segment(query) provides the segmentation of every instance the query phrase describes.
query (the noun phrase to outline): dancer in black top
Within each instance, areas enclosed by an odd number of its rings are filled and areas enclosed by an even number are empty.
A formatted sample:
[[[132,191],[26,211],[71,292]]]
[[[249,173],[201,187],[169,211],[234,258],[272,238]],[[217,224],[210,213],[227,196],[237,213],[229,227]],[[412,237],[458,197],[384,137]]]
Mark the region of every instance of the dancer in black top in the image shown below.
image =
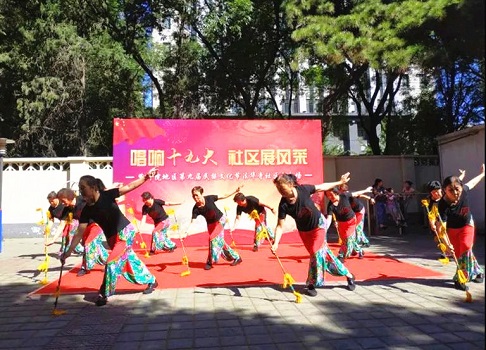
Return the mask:
[[[267,224],[266,217],[266,212],[265,207],[271,210],[273,214],[277,214],[274,208],[266,204],[261,202],[257,197],[249,195],[250,196],[245,196],[242,192],[236,193],[233,199],[237,204],[235,221],[232,230],[234,230],[238,223],[241,218],[242,213],[250,214],[254,210],[256,210],[258,214],[261,225],[255,221],[255,228],[253,244],[253,251],[256,252],[265,239],[264,237],[260,239],[260,232],[263,228],[260,226],[264,224],[265,228],[266,228],[271,240],[273,240],[274,236],[273,232]]]
[[[119,187],[106,190],[100,189],[99,180],[89,175],[81,176],[79,183],[79,190],[86,203],[81,215],[79,228],[68,250],[63,257],[63,261],[70,256],[76,245],[82,238],[85,230],[91,220],[95,222],[102,228],[111,251],[106,264],[103,282],[100,288],[96,305],[101,306],[105,305],[109,296],[114,294],[117,280],[121,274],[130,282],[137,284],[147,284],[147,288],[142,293],[147,294],[152,293],[158,284],[155,278],[135,253],[132,246],[137,230],[121,211],[116,202],[117,198],[141,186],[157,174],[157,169],[151,169],[145,176]]]
[[[227,198],[240,191],[240,186],[233,192],[223,196],[213,195],[202,196],[204,191],[202,187],[197,186],[191,189],[192,196],[196,204],[193,206],[191,221],[186,231],[186,235],[194,220],[200,215],[204,217],[206,221],[209,238],[209,248],[207,261],[204,270],[210,270],[213,266],[213,264],[218,262],[220,256],[229,261],[233,262],[230,264],[234,266],[242,262],[242,260],[238,253],[227,244],[224,237],[224,226],[226,222],[226,217],[218,208],[215,203],[217,200]]]
[[[157,251],[162,251],[164,250],[172,252],[177,248],[176,244],[172,241],[168,235],[168,230],[170,226],[170,222],[169,217],[164,208],[164,205],[168,206],[179,205],[182,203],[168,202],[161,199],[155,199],[153,195],[149,192],[143,192],[141,196],[144,203],[142,210],[142,227],[145,223],[148,214],[154,223],[154,228],[152,231],[152,237],[150,251],[153,255]]]

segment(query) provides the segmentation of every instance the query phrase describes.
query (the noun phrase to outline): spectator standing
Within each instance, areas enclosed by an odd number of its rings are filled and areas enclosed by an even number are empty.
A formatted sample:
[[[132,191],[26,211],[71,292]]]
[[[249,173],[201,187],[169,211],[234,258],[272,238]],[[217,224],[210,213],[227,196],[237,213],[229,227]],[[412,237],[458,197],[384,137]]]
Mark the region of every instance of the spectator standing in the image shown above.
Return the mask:
[[[386,222],[386,200],[387,202],[386,194],[386,190],[383,184],[383,180],[379,178],[376,178],[372,187],[372,195],[375,202],[375,216],[380,229],[387,229]]]

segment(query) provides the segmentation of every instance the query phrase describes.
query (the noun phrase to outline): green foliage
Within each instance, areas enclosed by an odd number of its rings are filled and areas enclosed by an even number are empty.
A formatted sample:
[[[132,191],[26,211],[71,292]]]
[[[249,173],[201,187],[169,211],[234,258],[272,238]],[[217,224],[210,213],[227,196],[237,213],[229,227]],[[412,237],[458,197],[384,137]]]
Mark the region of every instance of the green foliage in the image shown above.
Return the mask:
[[[357,105],[358,121],[367,134],[368,150],[375,154],[433,154],[437,151],[436,136],[484,121],[484,0],[287,0],[283,1],[243,0],[197,2],[184,0],[151,1],[141,0],[0,0],[0,135],[17,141],[9,154],[19,156],[111,155],[113,117],[134,117],[197,118],[205,116],[225,115],[230,109],[247,118],[286,118],[292,115],[280,110],[278,94],[284,94],[286,104],[290,103],[308,88],[317,102],[316,112],[322,115],[323,133],[346,136],[348,128],[347,108],[350,103]],[[421,96],[408,96],[402,84],[412,66],[422,71],[425,84]],[[163,45],[150,43],[149,28],[162,30],[169,18],[173,24],[169,43]],[[161,102],[157,110],[144,107],[142,97],[148,87],[153,88]],[[327,154],[341,154],[341,148],[324,145]],[[144,75],[150,78],[149,86],[141,85]],[[404,101],[397,102],[398,86]]]

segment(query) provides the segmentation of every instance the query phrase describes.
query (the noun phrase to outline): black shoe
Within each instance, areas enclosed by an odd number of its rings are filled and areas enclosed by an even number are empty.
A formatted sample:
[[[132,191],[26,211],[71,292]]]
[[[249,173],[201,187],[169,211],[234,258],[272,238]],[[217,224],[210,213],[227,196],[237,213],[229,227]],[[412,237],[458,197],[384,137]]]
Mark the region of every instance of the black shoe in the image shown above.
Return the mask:
[[[314,286],[315,285],[310,284],[306,289],[306,294],[312,297],[318,296],[317,295],[317,291]]]
[[[361,246],[366,248],[370,247],[370,243],[365,243]]]
[[[149,283],[147,287],[143,292],[143,294],[149,294],[153,292],[158,285],[158,282],[156,280],[152,283]]]
[[[358,254],[357,251],[353,250],[353,253],[352,251],[351,256],[356,256]]]
[[[176,246],[173,247],[168,249],[168,252],[172,252],[178,247]]]
[[[357,258],[362,259],[364,258],[364,251],[361,251],[359,254],[359,257]]]
[[[106,305],[107,301],[107,297],[100,294],[98,297],[98,298],[95,303],[97,307],[98,306],[102,306]]]
[[[231,266],[235,266],[241,263],[242,261],[241,257],[238,257],[240,258],[234,260],[231,264]]]
[[[469,288],[468,287],[466,284],[462,284],[457,281],[454,281],[454,285],[455,289],[461,290],[464,291],[468,291]]]
[[[342,263],[346,262],[345,261],[345,258],[343,257],[338,257],[338,260]]]
[[[80,277],[86,275],[88,273],[85,268],[82,268],[78,271],[77,276]]]
[[[207,262],[204,268],[205,270],[209,270],[213,267],[212,264],[213,263]]]
[[[155,250],[150,250],[149,255],[154,255],[156,253]]]
[[[354,291],[356,287],[355,282],[355,278],[353,274],[351,274],[351,277],[347,277],[348,286],[347,284],[347,286],[348,290],[353,291]]]
[[[483,283],[484,281],[484,274],[481,273],[477,275],[472,281],[476,283]]]
[[[253,248],[253,252],[257,252],[258,250],[258,246],[254,246]]]

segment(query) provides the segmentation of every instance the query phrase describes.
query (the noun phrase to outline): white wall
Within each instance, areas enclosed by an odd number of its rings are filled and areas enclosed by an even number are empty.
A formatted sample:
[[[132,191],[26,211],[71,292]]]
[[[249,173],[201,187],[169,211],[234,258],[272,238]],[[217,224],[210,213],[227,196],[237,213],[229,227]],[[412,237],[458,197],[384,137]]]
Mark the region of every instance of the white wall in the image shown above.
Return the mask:
[[[458,169],[466,170],[466,175],[464,179],[464,183],[479,174],[481,165],[485,163],[485,132],[484,125],[480,125],[445,135],[439,138],[439,151],[441,155],[441,174],[443,179],[451,175],[458,175]],[[485,226],[485,178],[477,186],[472,189],[469,197],[471,210],[478,231],[484,232]]]
[[[41,214],[36,208],[42,208],[44,212],[49,206],[47,199],[47,194],[52,191],[57,191],[64,187],[71,187],[76,190],[78,189],[77,182],[82,175],[92,175],[102,180],[108,188],[113,180],[111,161],[112,157],[70,157],[66,158],[4,158],[4,169],[2,180],[2,220],[4,224],[19,223],[35,223],[41,221]]]

